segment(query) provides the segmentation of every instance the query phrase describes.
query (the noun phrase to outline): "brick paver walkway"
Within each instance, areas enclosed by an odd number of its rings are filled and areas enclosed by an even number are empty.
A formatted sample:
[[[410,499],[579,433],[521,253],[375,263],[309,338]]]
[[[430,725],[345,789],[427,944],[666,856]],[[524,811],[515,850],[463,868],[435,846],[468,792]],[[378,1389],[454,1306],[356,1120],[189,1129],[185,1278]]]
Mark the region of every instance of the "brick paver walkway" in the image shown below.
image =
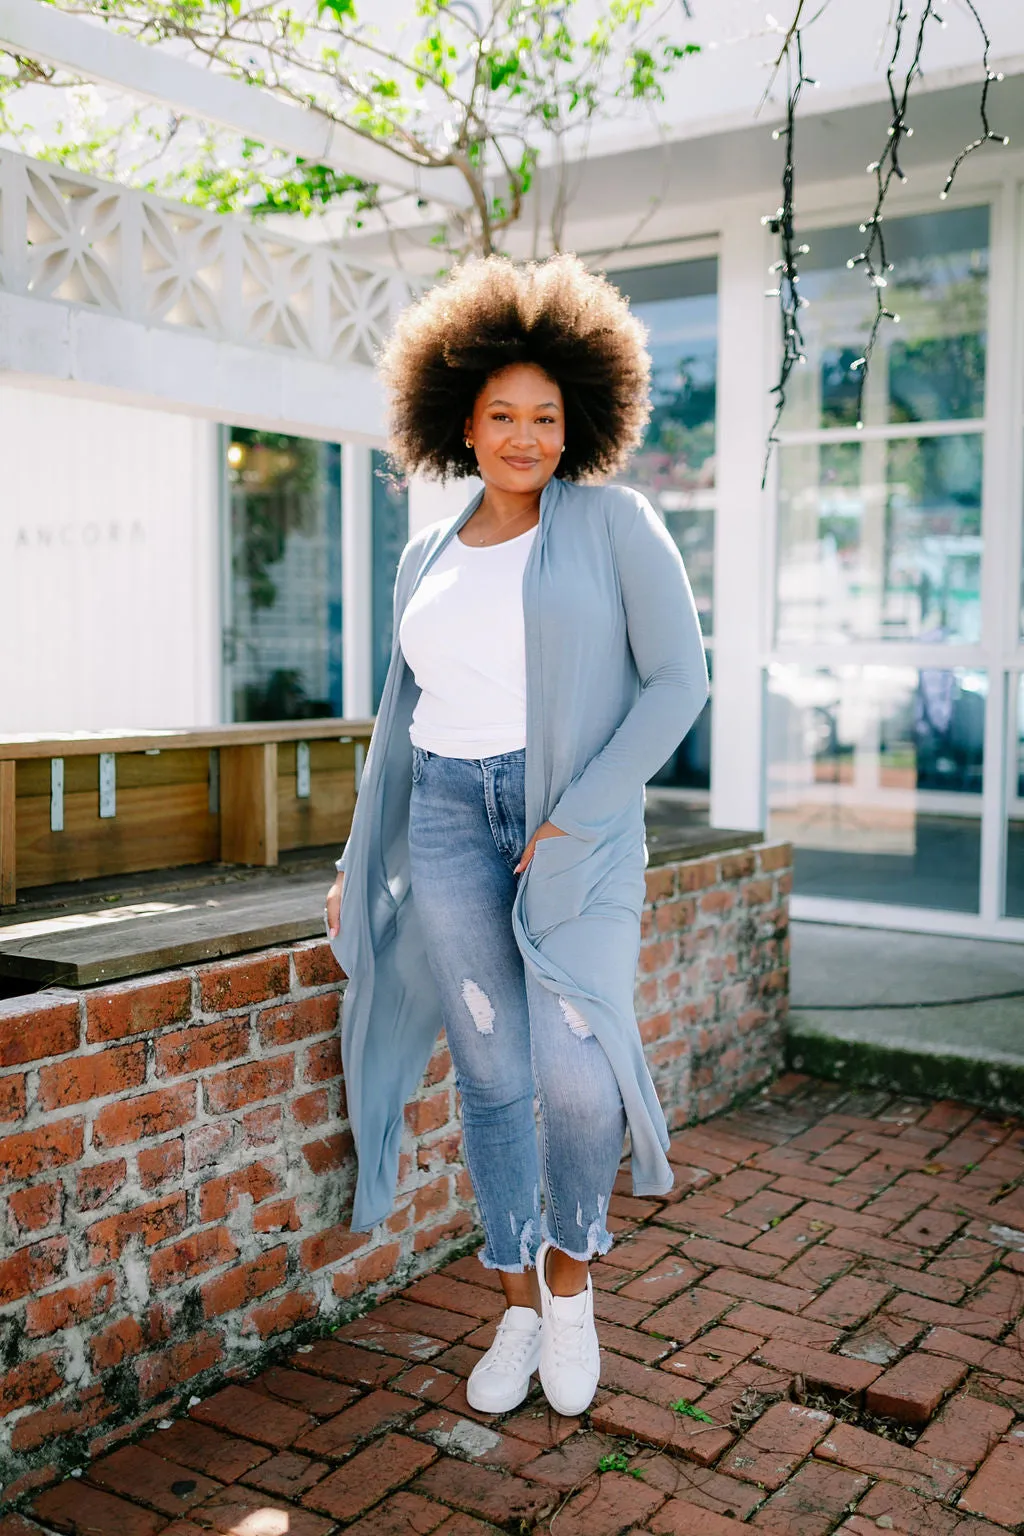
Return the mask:
[[[867,1535],[886,1530],[941,1536],[987,1536],[1024,1527],[1024,1122],[992,1120],[958,1104],[910,1102],[787,1078],[751,1105],[675,1137],[676,1194],[660,1202],[616,1195],[617,1245],[594,1270],[604,1361],[602,1388],[586,1420],[562,1420],[550,1413],[537,1385],[526,1406],[498,1421],[475,1415],[465,1402],[464,1378],[491,1338],[500,1294],[475,1258],[462,1258],[253,1380],[228,1386],[173,1425],[99,1459],[84,1476],[37,1496],[29,1516],[0,1518],[0,1536],[56,1531],[93,1536],[329,1536],[343,1529],[355,1536],[480,1536],[491,1531],[603,1536],[624,1532],[676,1536],[736,1536],[749,1529],[781,1536]]]

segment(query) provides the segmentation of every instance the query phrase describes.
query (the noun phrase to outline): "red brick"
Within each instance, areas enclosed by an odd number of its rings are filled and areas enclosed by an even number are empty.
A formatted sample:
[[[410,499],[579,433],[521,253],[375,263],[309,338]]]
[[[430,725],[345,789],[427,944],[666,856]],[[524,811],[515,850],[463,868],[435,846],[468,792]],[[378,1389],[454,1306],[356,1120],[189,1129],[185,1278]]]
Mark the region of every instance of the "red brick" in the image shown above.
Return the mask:
[[[86,995],[86,1037],[88,1042],[97,1043],[153,1031],[188,1018],[191,1007],[191,983],[188,975],[177,975],[161,981],[133,981]]]
[[[400,1435],[390,1434],[356,1454],[341,1468],[310,1490],[302,1499],[303,1506],[338,1519],[351,1519],[428,1466],[436,1457],[436,1451]]]
[[[257,1333],[264,1339],[278,1332],[291,1331],[299,1322],[307,1321],[316,1316],[318,1308],[315,1296],[308,1292],[290,1290],[285,1296],[253,1308],[244,1318],[241,1329],[242,1334]]]
[[[63,1381],[59,1371],[60,1355],[49,1353],[30,1358],[14,1366],[4,1373],[0,1373],[0,1418],[28,1405],[40,1402],[61,1388]]]
[[[191,1279],[207,1270],[230,1262],[237,1257],[238,1249],[228,1229],[222,1225],[190,1233],[177,1241],[157,1250],[150,1259],[150,1278],[153,1288],[157,1290]]]
[[[63,1189],[58,1182],[35,1185],[9,1195],[8,1212],[21,1232],[40,1231],[57,1222],[61,1216]]]
[[[961,1496],[958,1506],[1002,1525],[1016,1526],[1024,1520],[1024,1436],[1019,1431],[997,1445],[982,1465]]]
[[[314,1271],[333,1263],[366,1246],[370,1239],[367,1233],[353,1233],[347,1225],[341,1224],[321,1231],[308,1238],[299,1246],[299,1261],[305,1269]]]
[[[167,1515],[177,1515],[200,1504],[218,1490],[219,1484],[142,1446],[122,1446],[110,1455],[93,1463],[88,1472],[89,1483],[152,1507]]]
[[[378,1386],[397,1375],[406,1368],[407,1362],[398,1358],[390,1358],[332,1339],[318,1340],[305,1353],[293,1355],[289,1361],[295,1368],[316,1373],[334,1380],[370,1387]]]
[[[781,1310],[796,1313],[813,1300],[813,1292],[775,1282],[765,1280],[759,1277],[720,1269],[705,1277],[702,1283],[707,1289],[724,1293],[739,1299],[748,1300]]]
[[[344,1298],[360,1293],[368,1287],[386,1280],[393,1275],[401,1256],[400,1244],[395,1243],[379,1247],[352,1262],[332,1276],[332,1287],[335,1295]]]
[[[413,1242],[414,1253],[419,1254],[425,1252],[434,1247],[467,1237],[474,1229],[474,1221],[468,1212],[460,1212],[447,1220],[426,1227],[415,1234]]]
[[[255,1490],[234,1486],[217,1493],[203,1505],[196,1518],[203,1518],[203,1531],[213,1530],[226,1536],[237,1536],[239,1532],[254,1536],[284,1536],[330,1536],[334,1528],[330,1522],[291,1505],[286,1506]],[[163,1536],[179,1536],[174,1526]],[[278,1518],[274,1519],[274,1511],[280,1511]],[[192,1536],[183,1531],[180,1536]]]
[[[211,1318],[239,1308],[284,1284],[286,1278],[287,1248],[281,1245],[244,1264],[239,1265],[201,1286],[205,1317]]]
[[[162,1035],[156,1042],[156,1071],[158,1077],[172,1077],[190,1074],[246,1055],[250,1046],[250,1031],[248,1022],[232,1019],[203,1025],[192,1023],[185,1029]]]
[[[959,1384],[967,1372],[967,1365],[957,1360],[917,1351],[900,1361],[871,1385],[866,1392],[865,1404],[869,1411],[913,1425],[925,1425],[932,1418],[943,1398]]]
[[[204,1093],[207,1110],[211,1113],[226,1113],[281,1094],[292,1087],[294,1079],[294,1056],[286,1055],[240,1065],[204,1079]]]
[[[10,1073],[0,1077],[0,1123],[17,1121],[25,1116],[27,1106],[26,1083],[26,1074]]]
[[[178,1137],[139,1151],[137,1161],[140,1182],[144,1190],[152,1190],[169,1181],[179,1179],[184,1169],[184,1138]]]
[[[436,1531],[450,1514],[449,1510],[417,1494],[401,1491],[390,1496],[355,1524],[345,1527],[346,1536],[427,1536]]]
[[[98,1371],[106,1370],[121,1364],[125,1360],[138,1356],[146,1346],[146,1338],[140,1323],[132,1316],[114,1322],[93,1336],[90,1342],[90,1352],[94,1367]]]
[[[694,1503],[688,1498],[671,1498],[650,1518],[647,1528],[658,1536],[744,1536],[752,1527]]]
[[[67,1236],[61,1235],[39,1241],[21,1248],[0,1262],[0,1305],[20,1300],[23,1296],[40,1291],[60,1280],[64,1272],[68,1248]]]
[[[127,1166],[125,1158],[119,1158],[84,1169],[77,1174],[76,1191],[78,1208],[82,1211],[87,1211],[102,1205],[122,1187],[126,1178]]]
[[[279,1142],[282,1136],[283,1116],[282,1106],[277,1104],[263,1106],[250,1111],[242,1117],[242,1133],[245,1146],[252,1148],[270,1146]]]
[[[39,1076],[38,1101],[42,1110],[56,1110],[97,1098],[105,1098],[143,1085],[146,1075],[146,1059],[145,1046],[139,1042],[86,1054],[81,1053],[62,1062],[41,1066]]]
[[[405,1114],[406,1124],[416,1137],[439,1129],[448,1123],[452,1116],[450,1091],[446,1089],[427,1098],[418,1099],[406,1106]]]
[[[344,979],[329,944],[322,942],[317,942],[304,946],[296,947],[291,951],[297,983],[301,987],[316,987],[336,984]]]
[[[288,954],[282,953],[257,957],[249,957],[199,968],[200,1003],[204,1012],[223,1012],[244,1008],[288,992],[290,983]]]
[[[156,1091],[119,1101],[103,1108],[96,1115],[93,1126],[93,1146],[100,1149],[117,1146],[165,1134],[185,1124],[194,1118],[196,1103],[196,1092],[194,1083],[184,1083],[174,1088]]]
[[[802,1374],[810,1385],[833,1390],[844,1394],[857,1394],[865,1390],[881,1373],[881,1368],[866,1362],[832,1354],[778,1338],[768,1340],[754,1359],[793,1375]]]
[[[773,1491],[779,1488],[830,1429],[834,1421],[829,1414],[790,1402],[779,1402],[770,1407],[723,1459],[720,1469],[723,1473],[764,1487]]]
[[[688,1240],[681,1245],[681,1252],[696,1264],[701,1264],[707,1267],[722,1267],[767,1278],[774,1276],[783,1266],[783,1259],[767,1252],[731,1246],[726,1243],[699,1237]]]
[[[75,1051],[79,1044],[79,1001],[58,1001],[50,994],[44,993],[0,1000],[0,1069]]]
[[[324,1419],[339,1414],[349,1407],[359,1394],[355,1387],[335,1382],[309,1372],[294,1368],[273,1366],[246,1383],[247,1390],[260,1391]]]
[[[42,1172],[76,1161],[82,1156],[84,1145],[84,1121],[80,1119],[63,1119],[0,1139],[0,1183],[18,1183],[35,1178]]]
[[[816,1448],[814,1456],[884,1480],[894,1482],[932,1499],[945,1499],[962,1483],[964,1475],[961,1469],[850,1425],[839,1423]]]
[[[302,1221],[298,1213],[297,1200],[293,1198],[266,1203],[253,1210],[252,1217],[252,1228],[255,1233],[264,1234],[286,1230],[295,1231],[301,1229]]]
[[[700,1277],[700,1271],[685,1259],[674,1255],[670,1255],[621,1288],[617,1294],[641,1301],[649,1301],[652,1306],[676,1295]]]
[[[275,1497],[295,1499],[325,1476],[330,1469],[328,1465],[291,1452],[280,1452],[245,1476],[245,1484]]]
[[[169,1429],[149,1435],[141,1444],[159,1455],[164,1455],[223,1483],[233,1482],[270,1458],[270,1451],[247,1440],[228,1435],[190,1418],[183,1418],[173,1423]]]
[[[427,1275],[418,1280],[403,1294],[407,1299],[444,1308],[472,1317],[483,1319],[500,1316],[505,1308],[504,1299],[495,1292],[482,1286],[471,1285],[437,1273]]]
[[[116,1278],[111,1272],[78,1283],[58,1291],[33,1296],[26,1305],[25,1316],[26,1331],[30,1337],[42,1337],[86,1321],[109,1309],[116,1297]]]
[[[119,1259],[128,1241],[138,1233],[146,1246],[151,1247],[182,1232],[186,1222],[186,1197],[183,1191],[163,1197],[125,1212],[100,1219],[89,1227],[86,1234],[90,1245],[90,1262],[94,1267]]]
[[[354,1142],[351,1132],[346,1131],[306,1143],[301,1148],[303,1157],[311,1171],[318,1176],[343,1168],[354,1156]]]
[[[558,1504],[549,1488],[532,1486],[520,1478],[447,1457],[438,1461],[418,1478],[413,1490],[507,1529],[540,1529],[540,1517]],[[383,1447],[402,1437],[390,1436],[379,1444]],[[367,1457],[375,1446],[360,1454]]]
[[[847,1276],[838,1280],[824,1291],[812,1304],[806,1307],[803,1315],[809,1318],[833,1324],[841,1328],[853,1327],[879,1308],[890,1292],[891,1287],[875,1284],[855,1276]]]
[[[296,1001],[289,1002],[277,1007],[261,1010],[255,1018],[261,1044],[266,1048],[289,1044],[318,1035],[330,1033],[338,1028],[340,1012],[340,996],[332,992]]]
[[[396,1428],[412,1415],[419,1413],[422,1404],[417,1400],[386,1389],[372,1392],[322,1424],[303,1434],[295,1443],[296,1450],[318,1457],[341,1460],[360,1442],[386,1430]]]
[[[291,1105],[292,1116],[299,1125],[307,1128],[324,1123],[330,1116],[330,1104],[327,1089],[318,1089],[294,1099]]]
[[[869,1477],[813,1459],[799,1469],[760,1510],[752,1523],[759,1530],[778,1536],[824,1536],[858,1500],[869,1486]]]
[[[620,1437],[631,1437],[665,1450],[669,1450],[701,1465],[711,1465],[736,1437],[722,1425],[710,1425],[623,1393],[593,1407],[590,1415],[592,1424],[597,1430]]]
[[[278,1173],[266,1163],[254,1162],[232,1173],[207,1180],[200,1188],[200,1215],[203,1222],[222,1220],[238,1207],[244,1197],[257,1204],[280,1191],[281,1183]]]
[[[640,1326],[643,1331],[660,1335],[679,1344],[685,1344],[718,1318],[733,1305],[733,1298],[720,1293],[695,1287],[652,1312]]]
[[[306,1083],[315,1083],[340,1078],[342,1074],[342,1068],[339,1036],[309,1047],[306,1052],[306,1064],[302,1080]]]
[[[146,1358],[138,1364],[140,1391],[144,1400],[148,1401],[173,1391],[179,1391],[182,1383],[189,1381],[219,1364],[223,1359],[224,1343],[222,1337],[214,1333],[199,1333]]]
[[[583,1488],[560,1507],[556,1526],[559,1536],[595,1536],[599,1533],[618,1532],[647,1519],[664,1501],[664,1495],[621,1473],[612,1472],[600,1476],[595,1482]]]
[[[239,1386],[228,1386],[191,1410],[191,1416],[198,1421],[278,1449],[285,1448],[315,1423],[309,1414]]]
[[[1013,1421],[1013,1410],[1006,1406],[977,1398],[960,1395],[948,1402],[940,1414],[924,1431],[914,1444],[920,1452],[972,1470],[980,1464]]]
[[[221,1155],[229,1147],[234,1135],[234,1125],[229,1122],[203,1123],[186,1133],[186,1162],[190,1171],[196,1171],[206,1167],[217,1165]]]
[[[68,1481],[38,1496],[33,1502],[30,1511],[41,1520],[62,1530],[77,1533],[103,1532],[103,1536],[156,1536],[166,1528],[166,1518],[78,1481]]]

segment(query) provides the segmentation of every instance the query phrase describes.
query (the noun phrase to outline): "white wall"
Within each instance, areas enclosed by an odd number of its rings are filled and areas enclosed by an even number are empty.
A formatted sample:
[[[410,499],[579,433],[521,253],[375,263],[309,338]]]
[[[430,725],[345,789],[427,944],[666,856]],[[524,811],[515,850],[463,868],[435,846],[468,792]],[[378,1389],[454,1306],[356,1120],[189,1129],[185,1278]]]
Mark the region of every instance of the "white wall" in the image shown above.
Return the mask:
[[[201,725],[219,721],[218,544],[216,427],[187,417],[0,384],[0,612],[4,639],[0,660],[0,733]]]
[[[410,538],[434,521],[456,516],[466,507],[474,495],[480,490],[482,483],[478,478],[472,477],[443,484],[417,476],[411,479],[409,485],[409,534]]]

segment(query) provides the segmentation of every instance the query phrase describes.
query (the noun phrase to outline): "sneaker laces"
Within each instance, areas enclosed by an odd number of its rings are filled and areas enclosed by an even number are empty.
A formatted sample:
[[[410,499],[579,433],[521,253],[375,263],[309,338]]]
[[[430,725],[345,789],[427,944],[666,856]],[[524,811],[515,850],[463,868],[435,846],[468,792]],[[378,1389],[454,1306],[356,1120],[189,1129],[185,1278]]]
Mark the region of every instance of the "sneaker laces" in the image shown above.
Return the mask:
[[[556,1326],[550,1330],[549,1342],[553,1349],[557,1362],[561,1365],[585,1365],[585,1346],[589,1333],[587,1312],[585,1310],[578,1319],[564,1319],[555,1315]]]
[[[514,1373],[521,1369],[529,1352],[536,1340],[536,1329],[514,1327],[511,1323],[507,1311],[499,1323],[494,1341],[489,1352],[488,1368],[504,1369]]]

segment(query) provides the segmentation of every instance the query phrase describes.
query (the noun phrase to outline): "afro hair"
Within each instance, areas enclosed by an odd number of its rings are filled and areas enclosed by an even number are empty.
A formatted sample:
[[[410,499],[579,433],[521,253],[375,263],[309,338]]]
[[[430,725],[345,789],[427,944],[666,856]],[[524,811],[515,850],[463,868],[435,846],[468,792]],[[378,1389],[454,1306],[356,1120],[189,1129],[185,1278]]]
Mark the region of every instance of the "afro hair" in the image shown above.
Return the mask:
[[[650,413],[650,359],[646,349],[647,332],[616,288],[572,254],[561,254],[521,266],[495,255],[466,261],[402,312],[380,356],[379,365],[389,405],[389,452],[402,471],[444,480],[478,473],[476,457],[464,442],[465,423],[489,377],[514,363],[532,363],[560,387],[565,407],[566,445],[557,474],[567,480],[601,481],[618,472],[641,441]]]

